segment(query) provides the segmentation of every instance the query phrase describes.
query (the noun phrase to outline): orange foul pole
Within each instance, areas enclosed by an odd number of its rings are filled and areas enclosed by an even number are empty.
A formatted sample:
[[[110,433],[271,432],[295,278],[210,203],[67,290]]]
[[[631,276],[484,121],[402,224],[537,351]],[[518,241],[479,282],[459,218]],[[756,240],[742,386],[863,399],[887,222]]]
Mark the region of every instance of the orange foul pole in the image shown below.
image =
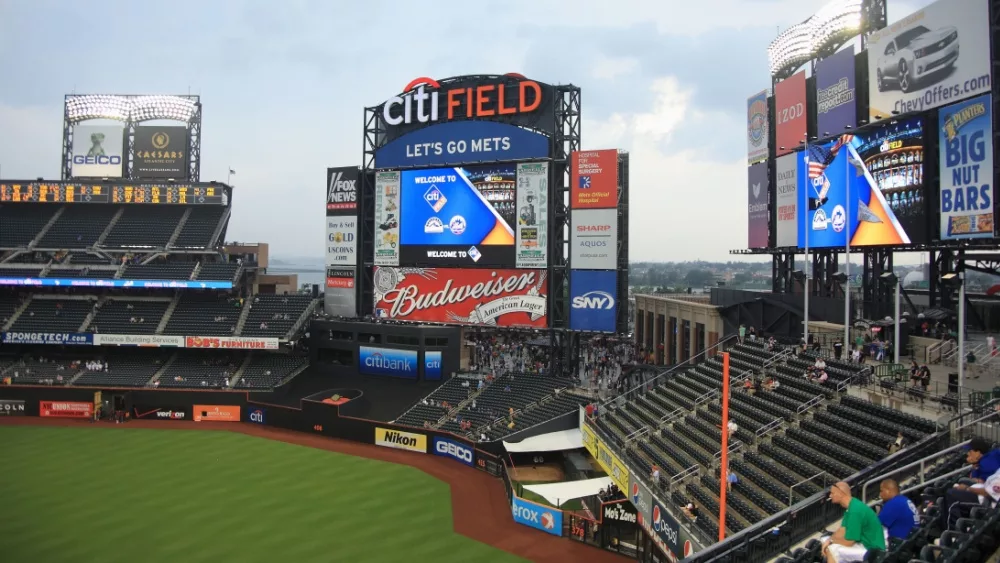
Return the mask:
[[[722,353],[722,415],[721,446],[720,491],[719,496],[720,500],[719,523],[719,541],[725,540],[726,528],[727,487],[729,432],[728,433],[729,411],[730,379],[730,353]]]

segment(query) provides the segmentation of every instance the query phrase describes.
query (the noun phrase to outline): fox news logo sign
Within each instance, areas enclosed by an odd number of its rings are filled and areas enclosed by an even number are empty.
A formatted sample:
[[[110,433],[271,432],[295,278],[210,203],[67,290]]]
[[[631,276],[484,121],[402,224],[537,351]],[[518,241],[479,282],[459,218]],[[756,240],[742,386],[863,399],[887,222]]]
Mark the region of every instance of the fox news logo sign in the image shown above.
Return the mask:
[[[357,196],[360,173],[357,167],[327,168],[327,215],[354,215],[357,211]]]

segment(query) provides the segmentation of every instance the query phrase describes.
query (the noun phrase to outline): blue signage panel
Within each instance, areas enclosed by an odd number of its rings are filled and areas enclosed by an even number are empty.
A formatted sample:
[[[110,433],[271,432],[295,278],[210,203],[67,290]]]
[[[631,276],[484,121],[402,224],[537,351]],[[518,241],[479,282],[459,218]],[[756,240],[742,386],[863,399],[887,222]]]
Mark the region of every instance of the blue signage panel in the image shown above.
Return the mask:
[[[990,95],[985,95],[940,109],[938,126],[940,161],[940,239],[945,240],[979,238],[992,238],[995,232],[994,207],[994,149],[992,135],[992,105]]]
[[[361,346],[359,353],[359,370],[360,374],[398,377],[416,379],[418,374],[417,351]]]
[[[90,279],[68,278],[28,278],[0,277],[0,286],[66,287],[151,288],[191,289],[233,289],[233,282],[225,281],[151,280],[123,279]]]
[[[248,409],[248,420],[252,423],[264,425],[266,424],[266,409],[257,407]]]
[[[562,511],[549,507],[523,500],[513,495],[512,500],[512,514],[515,522],[531,527],[556,536],[562,537]]]
[[[424,378],[428,380],[437,380],[441,378],[442,372],[442,351],[425,351],[424,356]]]
[[[93,345],[93,334],[89,333],[52,333],[30,332],[4,332],[1,339],[4,344],[44,344],[67,345]]]
[[[474,453],[473,449],[466,445],[450,440],[438,437],[434,437],[433,442],[433,451],[435,455],[449,457],[469,466],[474,466]]]
[[[509,124],[481,121],[458,121],[427,127],[405,135],[388,143],[375,152],[375,168],[423,167],[540,158],[546,158],[549,153],[549,138],[545,135]]]
[[[617,305],[616,301],[617,283],[617,272],[600,270],[572,270],[570,282],[571,299],[570,324],[571,330],[605,332],[616,332]]]

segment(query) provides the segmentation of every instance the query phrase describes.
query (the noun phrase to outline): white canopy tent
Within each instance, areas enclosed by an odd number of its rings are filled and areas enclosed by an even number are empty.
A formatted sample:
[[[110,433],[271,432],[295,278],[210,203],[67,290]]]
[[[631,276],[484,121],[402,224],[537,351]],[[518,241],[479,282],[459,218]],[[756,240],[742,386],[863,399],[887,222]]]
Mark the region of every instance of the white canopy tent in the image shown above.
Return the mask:
[[[526,453],[539,452],[562,451],[583,448],[582,434],[579,428],[544,434],[527,438],[519,442],[512,442],[504,441],[504,445],[508,453]]]
[[[607,489],[613,483],[609,477],[598,478],[576,481],[544,484],[524,485],[524,489],[528,490],[544,498],[555,506],[560,506],[571,500],[595,495],[599,493],[601,489]]]

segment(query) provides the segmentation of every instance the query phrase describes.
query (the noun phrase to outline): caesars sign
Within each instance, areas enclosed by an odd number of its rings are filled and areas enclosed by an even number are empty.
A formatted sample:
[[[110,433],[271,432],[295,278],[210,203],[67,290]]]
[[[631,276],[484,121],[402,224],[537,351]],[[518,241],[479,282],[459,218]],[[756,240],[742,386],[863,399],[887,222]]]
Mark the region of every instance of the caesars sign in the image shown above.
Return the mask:
[[[132,178],[170,178],[178,180],[186,180],[188,176],[188,162],[187,158],[188,138],[187,128],[183,126],[139,126],[135,128],[134,141],[134,149]]]
[[[545,270],[489,269],[473,269],[393,268],[376,266],[374,273],[374,304],[376,318],[422,322],[543,328],[547,326],[547,279]]]
[[[921,112],[991,91],[991,59],[988,4],[986,0],[940,0],[882,29],[871,33],[868,38],[869,120],[873,121],[911,112]]]
[[[74,178],[86,177],[101,178],[121,178],[123,174],[123,164],[124,128],[121,124],[92,126],[76,125],[73,129],[71,172]]]

